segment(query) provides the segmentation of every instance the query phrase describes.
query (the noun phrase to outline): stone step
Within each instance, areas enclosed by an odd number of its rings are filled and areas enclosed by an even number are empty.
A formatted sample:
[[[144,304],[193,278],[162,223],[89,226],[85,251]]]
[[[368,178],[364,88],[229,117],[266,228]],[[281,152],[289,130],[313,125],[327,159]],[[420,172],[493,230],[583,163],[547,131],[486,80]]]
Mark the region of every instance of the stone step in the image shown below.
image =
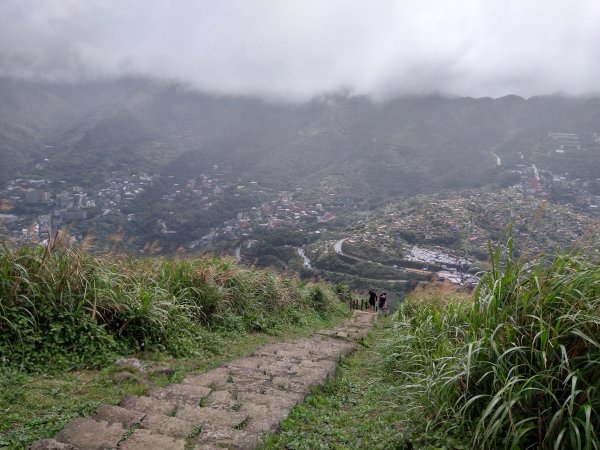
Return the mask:
[[[141,422],[141,428],[150,431],[154,433],[176,438],[185,439],[193,433],[201,424],[200,422],[189,421],[179,418],[159,415],[147,414]]]
[[[289,393],[286,395],[280,395],[282,393],[272,390],[264,394],[252,392],[240,392],[237,396],[238,400],[241,404],[240,412],[247,411],[254,405],[263,405],[272,410],[290,410],[297,404],[304,399],[305,395],[297,393]],[[277,396],[273,394],[277,392]]]
[[[284,420],[290,412],[291,408],[287,408],[277,409],[274,405],[254,404],[247,404],[241,408],[239,412],[246,415],[247,424],[244,428],[245,431],[254,433],[263,434],[271,432],[277,432],[279,429],[280,422]]]
[[[236,382],[235,380],[238,380],[238,383],[243,383],[243,379],[249,382],[269,382],[274,375],[271,374],[266,371],[267,370],[243,366],[238,366],[234,363],[230,363],[225,366],[228,370],[229,374],[227,381],[232,384]]]
[[[340,339],[333,338],[324,334],[321,332],[317,332],[314,337],[312,344],[313,359],[326,359],[339,360],[341,356],[343,356],[351,351],[355,348],[355,343]]]
[[[326,366],[319,370],[312,368],[302,368],[297,371],[293,380],[297,383],[304,385],[308,389],[316,385],[322,384],[330,378],[334,376],[337,368],[336,364],[332,362],[331,366]],[[286,378],[284,377],[274,377],[273,380],[277,380],[281,385],[281,380]]]
[[[347,330],[348,329],[334,329],[330,330],[326,330],[318,332],[318,334],[334,338],[349,340],[352,338],[350,334]]]
[[[149,430],[156,434],[161,434],[172,437],[186,439],[197,427],[201,426],[199,422],[192,422],[170,416],[143,413],[116,406],[102,406],[92,418],[99,420],[104,420],[109,423],[120,423],[129,428],[134,425],[138,425],[142,429]]]
[[[281,360],[296,361],[310,359],[311,355],[309,349],[286,350],[288,349],[260,349],[251,354],[251,356],[275,360]]]
[[[72,446],[72,445],[59,442],[54,439],[43,439],[36,442],[31,446],[30,446],[29,450],[78,450],[77,448]]]
[[[142,397],[133,395],[131,396],[127,396],[120,404],[121,407],[127,409],[148,414],[152,414],[168,416],[172,416],[176,411],[178,407],[177,403],[169,401],[143,396]]]
[[[337,344],[333,347],[326,345],[315,345],[314,339],[310,344],[301,342],[297,343],[294,342],[285,344],[279,348],[272,344],[256,351],[254,354],[258,356],[273,356],[277,359],[281,359],[280,356],[284,359],[291,359],[296,358],[303,360],[318,361],[324,359],[339,359],[338,347],[340,343],[337,341],[333,341]]]
[[[230,389],[225,389],[224,391],[229,391],[234,399],[240,400],[240,394],[254,394],[271,396],[275,397],[292,398],[300,401],[305,397],[305,393],[293,390],[288,391],[280,385],[269,383],[269,385],[260,385],[252,384],[243,386],[239,389],[235,387]],[[216,395],[223,391],[215,391],[212,395]],[[307,391],[307,387],[303,384],[303,391]],[[289,378],[285,380],[295,380],[295,378]],[[206,400],[210,401],[211,397]]]
[[[296,372],[297,364],[292,363],[285,361],[281,361],[266,359],[258,357],[244,357],[224,366],[230,369],[232,373],[235,373],[248,376],[248,377],[269,379],[275,376],[293,376]]]
[[[170,450],[231,448],[254,449],[267,433],[277,431],[280,423],[297,403],[302,402],[312,386],[321,384],[334,375],[340,358],[356,347],[355,340],[365,337],[377,315],[372,313],[354,312],[352,320],[331,330],[324,330],[312,337],[264,346],[249,357],[241,358],[205,373],[186,377],[181,384],[173,384],[163,388],[153,388],[147,396],[128,396],[117,406],[102,406],[91,419],[77,419],[70,422],[55,438],[38,441],[31,448],[35,450],[88,450],[111,449],[138,450]]]
[[[237,398],[239,391],[233,387],[232,390],[223,390],[213,391],[210,396],[206,400],[206,407],[211,408],[236,411],[235,410],[242,406]]]
[[[69,444],[80,450],[95,450],[116,448],[117,444],[121,441],[125,432],[125,428],[119,423],[109,423],[103,420],[85,419],[75,419],[70,422],[59,432],[55,438],[59,442]]]
[[[164,400],[180,404],[197,405],[206,397],[210,394],[211,389],[207,387],[188,384],[184,385],[178,384],[173,384],[163,388],[152,389],[147,396],[160,400]]]
[[[244,368],[242,371],[232,370],[228,370],[228,374],[226,378],[220,378],[217,382],[213,382],[211,386],[213,390],[221,390],[242,389],[246,386],[251,385],[261,385],[271,386],[271,377],[258,370]]]
[[[97,420],[102,420],[108,422],[109,424],[114,423],[120,423],[128,428],[137,423],[141,423],[146,414],[142,412],[132,410],[117,406],[111,406],[107,405],[105,406],[101,406],[91,418]]]
[[[195,439],[195,445],[194,450],[205,450],[228,449],[251,450],[257,447],[264,435],[261,433],[256,433],[250,432],[245,429],[241,430],[215,425],[206,425]]]
[[[197,375],[188,376],[184,378],[181,384],[184,385],[192,385],[208,387],[219,385],[222,383],[227,382],[230,372],[227,368],[222,367],[220,368],[214,369],[201,374]]]
[[[237,411],[231,410],[211,408],[209,407],[198,407],[182,406],[177,412],[175,417],[186,421],[199,424],[203,430],[206,425],[218,426],[226,428],[232,428],[239,425],[246,419],[246,415]]]
[[[119,445],[119,450],[185,450],[186,440],[182,439],[155,433],[147,429],[137,429],[123,442]]]
[[[274,377],[271,382],[273,389],[278,389],[285,393],[290,392],[301,393],[306,394],[308,391],[315,383],[312,379],[301,379],[285,377]]]

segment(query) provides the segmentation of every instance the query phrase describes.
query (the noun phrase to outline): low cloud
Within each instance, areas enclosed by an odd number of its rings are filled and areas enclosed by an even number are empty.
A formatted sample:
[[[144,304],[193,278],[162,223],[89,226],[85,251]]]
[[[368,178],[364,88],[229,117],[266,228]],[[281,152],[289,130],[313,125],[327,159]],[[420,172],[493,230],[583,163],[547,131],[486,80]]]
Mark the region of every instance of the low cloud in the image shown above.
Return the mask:
[[[0,5],[0,76],[35,79],[72,80],[127,76],[142,76],[178,81],[212,93],[256,96],[295,101],[342,89],[380,99],[409,94],[440,93],[453,95],[498,96],[514,93],[525,96],[557,92],[576,94],[600,92],[600,3],[595,0],[562,2],[509,0],[420,1],[372,0],[312,0],[292,1],[270,0],[177,0],[4,0]]]

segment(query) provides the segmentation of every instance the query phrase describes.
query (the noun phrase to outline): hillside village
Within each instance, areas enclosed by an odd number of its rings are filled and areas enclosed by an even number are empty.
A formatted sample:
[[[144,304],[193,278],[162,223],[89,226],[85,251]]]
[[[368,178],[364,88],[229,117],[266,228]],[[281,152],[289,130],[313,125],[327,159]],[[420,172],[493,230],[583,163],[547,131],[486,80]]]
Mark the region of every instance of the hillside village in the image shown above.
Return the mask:
[[[81,223],[90,223],[106,215],[113,210],[120,211],[120,209],[129,205],[153,182],[153,177],[144,174],[125,176],[113,172],[112,176],[100,189],[85,189],[80,186],[71,186],[65,181],[55,181],[44,179],[17,179],[9,181],[4,189],[0,190],[0,200],[5,211],[12,214],[4,214],[0,219],[4,219],[4,234],[19,243],[36,242],[44,242],[58,233],[63,228],[68,228]],[[82,239],[81,233],[70,237],[76,241]]]
[[[101,187],[94,189],[85,189],[79,186],[70,186],[64,181],[55,182],[44,179],[17,179],[9,181],[4,189],[0,190],[2,234],[17,242],[43,242],[56,233],[63,227],[79,228],[97,221],[111,213],[129,222],[135,220],[137,215],[136,202],[148,189],[160,181],[162,194],[157,201],[167,212],[167,216],[155,219],[161,234],[168,239],[177,239],[177,231],[169,219],[171,211],[193,200],[195,208],[209,210],[216,202],[251,194],[256,201],[237,211],[231,211],[231,218],[224,218],[221,226],[213,228],[199,240],[186,243],[190,249],[211,243],[214,238],[239,239],[248,236],[256,229],[276,230],[285,229],[301,229],[305,225],[328,221],[335,217],[335,212],[325,211],[321,203],[310,204],[296,200],[297,191],[276,191],[260,186],[257,181],[250,181],[246,184],[239,184],[240,180],[232,176],[229,170],[222,170],[215,165],[211,173],[200,173],[198,177],[182,180],[174,175],[160,176],[142,173],[126,175],[113,172],[112,176]],[[76,241],[82,239],[82,233],[71,236]]]
[[[314,194],[305,195],[302,189],[278,190],[262,185],[260,181],[240,178],[233,173],[230,165],[215,165],[194,177],[181,177],[176,174],[112,173],[103,183],[93,188],[85,188],[62,181],[25,178],[10,180],[0,192],[0,234],[17,242],[42,242],[67,230],[73,242],[81,241],[89,227],[107,220],[113,228],[130,223],[131,230],[149,222],[138,221],[138,215],[145,216],[148,204],[158,206],[151,223],[160,239],[193,251],[205,247],[221,246],[252,238],[257,233],[284,230],[313,234],[323,232],[323,224],[356,209],[350,198],[334,189],[318,203]],[[567,173],[540,169],[520,155],[522,159],[512,166],[501,167],[513,186],[505,189],[468,189],[457,192],[444,192],[405,199],[372,219],[375,223],[348,237],[350,242],[387,251],[406,253],[409,246],[417,244],[454,252],[458,256],[480,261],[487,260],[487,240],[500,238],[512,224],[512,234],[523,247],[534,253],[549,251],[557,245],[568,246],[581,237],[593,218],[600,216],[600,178],[575,179]],[[550,132],[540,145],[547,153],[567,157],[588,152],[594,155],[600,151],[600,138],[597,133],[581,136],[576,133]],[[211,227],[187,227],[183,234],[181,220],[172,220],[191,207],[199,214],[220,214]],[[336,179],[322,180],[323,189]],[[212,212],[217,205],[223,206],[219,213]]]
[[[361,245],[385,250],[399,246],[406,255],[415,244],[453,252],[456,256],[483,262],[489,257],[488,241],[502,240],[510,232],[520,248],[534,254],[553,252],[557,246],[568,247],[582,239],[594,222],[592,215],[579,212],[526,193],[524,186],[517,186],[498,191],[482,190],[467,190],[455,193],[421,196],[390,206],[364,223],[364,228],[348,237]]]

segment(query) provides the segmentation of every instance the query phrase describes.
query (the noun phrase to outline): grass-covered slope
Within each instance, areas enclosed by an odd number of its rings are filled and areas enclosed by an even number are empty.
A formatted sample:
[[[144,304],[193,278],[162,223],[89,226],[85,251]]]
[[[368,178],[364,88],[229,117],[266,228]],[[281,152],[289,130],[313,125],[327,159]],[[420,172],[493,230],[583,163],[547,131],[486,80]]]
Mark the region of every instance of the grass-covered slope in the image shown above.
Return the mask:
[[[408,299],[395,317],[395,328],[385,348],[385,369],[395,375],[397,383],[397,404],[421,422],[423,434],[437,434],[441,430],[453,430],[470,439],[472,448],[548,449],[599,448],[600,442],[600,265],[577,255],[558,255],[551,261],[528,263],[515,261],[509,256],[503,264],[496,252],[492,270],[483,277],[472,301],[455,302],[437,298]]]
[[[66,369],[103,366],[117,355],[142,351],[159,351],[175,356],[192,356],[200,354],[215,331],[272,331],[287,326],[300,324],[315,315],[324,317],[342,314],[345,308],[332,288],[326,285],[308,284],[292,278],[285,278],[269,271],[244,268],[229,260],[210,258],[197,260],[95,256],[78,249],[31,247],[11,248],[3,245],[0,249],[0,351],[3,365],[28,370]]]

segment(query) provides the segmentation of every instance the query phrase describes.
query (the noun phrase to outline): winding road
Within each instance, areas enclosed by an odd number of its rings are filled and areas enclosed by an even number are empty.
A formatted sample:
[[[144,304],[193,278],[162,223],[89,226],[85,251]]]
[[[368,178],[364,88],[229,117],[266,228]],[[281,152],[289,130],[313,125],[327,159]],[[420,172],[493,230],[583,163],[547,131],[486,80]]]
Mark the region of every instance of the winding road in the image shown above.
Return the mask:
[[[344,238],[339,240],[335,242],[334,247],[335,252],[340,255],[354,260],[359,261],[365,262],[371,264],[376,264],[391,269],[406,272],[410,272],[424,275],[425,274],[432,275],[436,273],[428,270],[411,268],[407,267],[397,267],[386,265],[382,263],[363,259],[355,256],[344,253],[342,248],[343,244],[348,238]],[[386,281],[382,279],[381,281]],[[402,281],[401,279],[397,281]]]
[[[489,153],[493,155],[496,159],[496,162],[497,166],[501,166],[502,165],[502,161],[500,157],[495,153],[491,151]]]
[[[343,243],[349,238],[345,238],[339,240],[335,242],[334,246],[334,250],[337,254],[351,258],[351,259],[360,260],[360,258],[350,255],[344,254],[342,248]]]
[[[298,255],[302,257],[304,262],[303,263],[303,267],[307,269],[312,269],[311,262],[309,258],[305,255],[305,251],[303,247],[298,247],[296,248]]]

